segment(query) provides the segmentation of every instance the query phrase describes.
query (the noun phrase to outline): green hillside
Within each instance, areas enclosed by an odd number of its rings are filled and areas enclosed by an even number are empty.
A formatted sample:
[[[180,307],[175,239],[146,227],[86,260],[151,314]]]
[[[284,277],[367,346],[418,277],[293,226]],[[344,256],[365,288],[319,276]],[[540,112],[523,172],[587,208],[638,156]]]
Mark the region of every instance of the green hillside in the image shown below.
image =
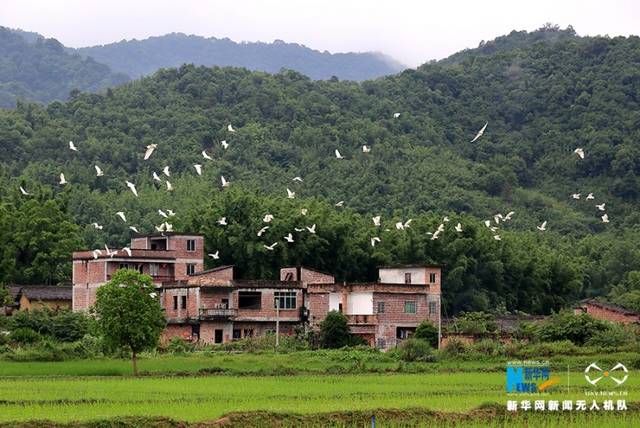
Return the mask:
[[[18,99],[47,103],[56,100],[66,100],[72,90],[95,92],[126,82],[130,79],[122,74],[112,72],[109,67],[98,63],[91,59],[84,59],[80,55],[67,53],[63,45],[54,39],[37,38],[35,33],[23,32],[0,27],[0,108],[14,108]]]
[[[174,229],[205,233],[208,252],[220,251],[220,263],[235,263],[242,276],[274,277],[280,264],[303,263],[336,273],[339,279],[375,279],[376,264],[428,262],[444,265],[444,290],[448,311],[487,309],[547,313],[584,296],[608,295],[624,304],[640,293],[640,241],[637,176],[640,172],[640,38],[583,38],[572,35],[552,42],[516,43],[492,53],[468,51],[459,61],[433,63],[389,77],[367,82],[314,81],[291,70],[273,75],[233,68],[185,66],[161,71],[103,94],[77,94],[66,103],[55,102],[46,107],[21,103],[16,110],[0,112],[0,155],[3,205],[0,214],[0,281],[62,281],[70,268],[63,248],[70,250],[80,240],[89,248],[127,244],[131,224],[148,233],[164,220],[156,210],[175,209]],[[51,260],[67,261],[65,269],[53,274],[33,261],[39,247],[49,254]],[[151,178],[169,165],[174,192]],[[267,211],[277,216],[265,237],[255,236]],[[284,234],[317,223],[317,234],[295,232],[296,243],[285,244]],[[451,217],[439,239],[430,239],[445,215]],[[513,219],[496,225],[493,216],[514,211]],[[604,224],[596,204],[605,203],[610,222]],[[140,195],[137,199],[125,186],[125,179],[136,183]],[[142,160],[146,145],[159,145],[149,160]],[[489,125],[480,140],[470,142],[486,121]],[[397,230],[394,223],[414,219],[405,231]],[[382,214],[383,225],[376,229],[370,217]],[[126,211],[128,225],[115,216],[115,211]],[[228,189],[220,186],[220,174],[232,183]],[[96,178],[94,164],[100,165],[106,175]],[[584,148],[584,160],[573,154],[577,147]],[[225,215],[230,225],[222,227],[216,221]],[[73,140],[80,151],[68,150],[68,140]],[[196,175],[195,164],[203,164],[203,176]],[[287,199],[287,187],[296,192],[296,199]],[[57,184],[62,171],[70,184]],[[382,239],[374,248],[369,243],[374,235]],[[279,241],[272,253],[262,247]],[[494,233],[482,223],[493,220]],[[362,153],[362,144],[371,147],[371,153]],[[536,229],[547,220],[547,231]],[[462,234],[452,229],[460,221]],[[337,148],[346,159],[334,157]],[[204,149],[214,160],[201,157]],[[238,132],[227,132],[230,122]],[[96,231],[91,222],[105,226]],[[19,185],[31,194],[22,196]],[[64,238],[63,246],[51,244]],[[230,143],[225,151],[220,140]]]

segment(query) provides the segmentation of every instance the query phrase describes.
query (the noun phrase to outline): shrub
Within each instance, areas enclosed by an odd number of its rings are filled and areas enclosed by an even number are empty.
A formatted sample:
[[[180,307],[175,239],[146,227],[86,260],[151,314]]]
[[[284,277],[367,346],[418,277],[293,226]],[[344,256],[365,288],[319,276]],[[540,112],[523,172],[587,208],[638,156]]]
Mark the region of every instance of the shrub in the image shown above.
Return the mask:
[[[166,348],[167,351],[174,354],[184,354],[193,350],[191,344],[184,340],[179,337],[172,337],[169,341]]]
[[[407,362],[414,362],[419,361],[424,362],[429,361],[433,361],[434,358],[432,349],[430,345],[426,340],[418,338],[410,338],[403,341],[398,348],[399,349],[398,353],[400,360]]]
[[[324,348],[339,348],[350,345],[352,339],[347,322],[346,316],[337,311],[330,311],[325,318],[320,324],[320,345]]]
[[[538,329],[537,340],[544,342],[554,342],[568,340],[577,345],[584,345],[593,335],[608,330],[610,324],[606,322],[598,320],[587,314],[575,314],[570,311],[564,311],[553,315],[547,320],[539,325]]]
[[[443,349],[444,353],[450,356],[460,355],[465,353],[468,349],[468,345],[464,342],[457,338],[451,337],[447,342]]]
[[[63,342],[71,342],[79,340],[89,332],[89,316],[81,312],[73,312],[69,310],[52,311],[47,308],[41,310],[27,311],[18,311],[13,314],[10,320],[10,329],[28,328],[44,336],[48,336]]]
[[[42,335],[30,328],[25,327],[21,327],[13,330],[9,337],[10,341],[15,343],[22,344],[33,344],[38,342],[42,340]]]
[[[502,344],[497,341],[490,339],[482,339],[471,346],[472,350],[481,354],[489,356],[496,356],[501,354],[503,350]]]
[[[438,348],[438,328],[433,324],[426,320],[419,324],[414,333],[413,337],[417,339],[421,339],[427,341],[432,348]]]
[[[493,335],[498,333],[498,327],[495,321],[495,317],[491,314],[483,312],[469,312],[467,313],[463,313],[456,319],[455,326],[455,330],[461,333],[473,335]]]
[[[574,343],[568,340],[552,342],[535,343],[527,345],[520,350],[520,358],[550,357],[558,355],[574,355],[578,353],[579,349]]]
[[[621,326],[616,324],[612,324],[605,330],[599,330],[588,339],[586,343],[587,346],[591,346],[607,348],[613,348],[623,346],[629,344],[634,341],[632,335]]]

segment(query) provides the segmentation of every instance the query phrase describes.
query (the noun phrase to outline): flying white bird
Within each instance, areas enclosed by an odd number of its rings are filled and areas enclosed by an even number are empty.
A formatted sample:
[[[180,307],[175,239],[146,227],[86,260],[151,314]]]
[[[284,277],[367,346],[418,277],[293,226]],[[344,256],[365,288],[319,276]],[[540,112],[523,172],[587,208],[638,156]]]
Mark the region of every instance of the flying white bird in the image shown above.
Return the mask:
[[[449,222],[450,220],[448,216],[444,216],[443,218],[443,222]]]
[[[484,223],[487,228],[491,227],[491,221],[489,220],[485,220]]]
[[[229,144],[225,141],[227,140],[222,140],[221,142],[222,148],[226,150],[229,146]]]
[[[158,210],[158,214],[163,217],[166,218],[168,218],[168,216],[163,210],[159,209]]]
[[[494,235],[493,238],[497,241],[501,241],[501,239],[500,235]]]
[[[157,297],[157,293],[153,292],[149,294],[150,297],[154,299]]]
[[[297,176],[293,178],[292,181],[304,182],[303,181],[303,179],[299,176]]]
[[[207,154],[205,150],[203,150],[202,153],[203,158],[210,160],[214,160],[213,159],[210,155]]]
[[[264,226],[257,232],[257,236],[260,237],[269,229],[269,226]]]
[[[334,205],[337,207],[343,207],[344,205],[344,201],[342,200],[338,202]]]
[[[275,246],[279,243],[275,242],[274,243],[268,246],[269,245],[263,245],[264,248],[270,251],[274,251]]]
[[[274,218],[275,217],[271,214],[266,214],[263,218],[263,222],[267,223],[271,222]]]
[[[287,190],[287,194],[289,199],[294,199],[295,197],[295,192],[291,191],[288,187],[286,190]]]
[[[159,226],[155,226],[156,231],[160,232],[164,232],[165,230],[165,223],[163,223]]]
[[[116,215],[120,217],[122,220],[122,221],[126,223],[127,222],[124,212],[120,211],[115,213],[117,214]]]
[[[157,144],[151,144],[146,146],[146,150],[144,156],[144,160],[148,160],[149,158],[157,147]]]
[[[372,247],[375,247],[376,243],[382,242],[380,238],[376,236],[376,237],[371,238],[370,242]]]
[[[166,179],[166,183],[167,191],[173,191],[174,189],[171,183],[167,180]]]
[[[338,149],[335,149],[335,155],[337,159],[344,159],[344,158],[341,154]]]
[[[98,224],[99,223],[94,222],[94,223],[91,224],[93,225],[95,229],[102,230],[103,228],[103,226]]]
[[[226,217],[223,217],[221,218],[217,221],[219,225],[225,226],[229,223],[227,223]]]
[[[140,233],[138,229],[134,226],[130,226],[129,229],[138,234]]]
[[[126,252],[129,258],[130,257],[132,256],[132,252],[130,248],[128,247],[124,247],[122,250]]]
[[[502,216],[501,214],[496,214],[498,215],[494,215],[494,220],[496,224],[499,224],[501,220]]]
[[[601,218],[603,223],[609,223],[609,219],[607,214],[605,213]]]
[[[455,227],[456,232],[460,232],[459,233],[463,231],[461,223],[458,223]]]
[[[302,232],[306,229],[303,228],[300,228],[294,227],[294,230],[297,232]]]
[[[545,221],[539,226],[537,226],[537,229],[541,231],[545,231],[546,229],[547,221]]]
[[[371,152],[371,148],[366,145],[363,145],[362,147],[362,151],[363,153],[367,153]]]
[[[402,114],[398,112],[394,113],[393,116],[395,118],[397,118]]]
[[[313,224],[313,225],[309,227],[310,226],[306,226],[306,230],[307,229],[309,233],[314,234],[316,233],[316,224]]]
[[[304,208],[301,209],[301,214],[304,216],[306,216],[308,212],[308,209]]]
[[[107,244],[104,245],[106,252],[106,254],[109,256],[113,257],[113,255],[117,252],[113,252],[108,248]]]
[[[219,250],[218,250],[214,253],[210,253],[208,254],[212,259],[217,260],[219,259]]]
[[[99,177],[103,176],[104,174],[102,170],[98,165],[94,165],[96,172],[96,176]]]
[[[153,179],[157,181],[162,181],[161,179],[155,171],[153,173]]]
[[[21,185],[19,188],[22,195],[27,196],[31,194],[29,193],[28,193]]]
[[[585,153],[583,149],[581,148],[576,148],[574,151],[575,154],[582,159],[584,159],[585,155]]]
[[[499,229],[496,227],[490,227],[490,230],[493,232],[495,232]]]
[[[78,150],[74,143],[72,142],[74,141],[69,141],[69,148],[70,150],[75,151],[77,152]]]
[[[483,135],[486,128],[488,124],[488,121],[487,121],[484,126],[480,129],[474,138],[471,142],[472,143],[476,141]]]
[[[381,216],[378,215],[378,216],[373,217],[372,219],[374,226],[379,227],[381,223]]]
[[[164,224],[167,232],[169,232],[173,231],[173,225],[166,222]]]
[[[132,192],[137,198],[138,196],[137,190],[135,184],[128,181],[126,181],[126,184],[127,186]]]
[[[202,165],[198,164],[195,164],[193,165],[196,170],[196,171],[198,175],[202,175]]]
[[[510,211],[504,218],[505,222],[507,220],[511,220],[512,216],[516,213],[514,211]]]
[[[165,174],[168,177],[170,177],[170,171],[169,166],[165,166],[162,171],[164,175]]]
[[[230,123],[227,128],[228,131],[234,133],[232,132],[236,132],[236,131],[232,126]]]
[[[581,198],[581,194],[579,193],[574,193],[573,195],[572,193],[572,198],[578,200]]]
[[[293,235],[290,233],[288,233],[284,238],[288,243],[292,243],[294,242]]]
[[[595,205],[597,209],[601,211],[605,211],[605,207],[606,203],[601,203],[603,204],[597,204]]]
[[[412,221],[412,219],[408,219],[405,223],[401,222],[402,221],[396,223],[395,226],[397,230],[403,230],[410,227],[411,226],[409,226]]]
[[[593,200],[594,198],[594,197],[593,193],[589,193],[586,198],[586,200]]]
[[[60,180],[59,184],[62,185],[69,183],[67,182],[63,173],[60,173]]]
[[[221,176],[221,179],[222,187],[228,187],[230,186],[230,182],[226,180],[224,176]]]
[[[101,250],[97,249],[92,251],[93,257],[95,259],[96,259],[102,254]]]
[[[166,211],[169,216],[175,216],[175,212],[173,210],[169,209],[166,210]]]

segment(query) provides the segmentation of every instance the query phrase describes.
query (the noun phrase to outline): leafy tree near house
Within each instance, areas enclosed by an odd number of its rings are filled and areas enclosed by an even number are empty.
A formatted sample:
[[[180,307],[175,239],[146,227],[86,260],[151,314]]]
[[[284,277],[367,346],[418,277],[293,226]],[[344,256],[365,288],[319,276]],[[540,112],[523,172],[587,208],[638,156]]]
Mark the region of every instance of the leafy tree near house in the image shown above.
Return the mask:
[[[320,343],[323,348],[339,348],[347,346],[351,343],[351,337],[346,316],[340,312],[336,311],[330,311],[325,318],[320,324]]]
[[[148,275],[144,275],[134,270],[125,270],[121,269],[113,276],[111,281],[98,289],[95,307],[99,327],[102,332],[106,344],[117,349],[125,349],[130,350],[134,375],[138,375],[137,362],[137,355],[141,352],[156,347],[165,325],[165,319],[151,279]]]
[[[438,328],[434,324],[427,320],[425,320],[419,324],[415,331],[413,335],[414,338],[419,339],[425,340],[431,347],[436,348],[438,345]]]
[[[12,300],[8,290],[4,284],[0,284],[0,306],[4,306],[10,304]]]

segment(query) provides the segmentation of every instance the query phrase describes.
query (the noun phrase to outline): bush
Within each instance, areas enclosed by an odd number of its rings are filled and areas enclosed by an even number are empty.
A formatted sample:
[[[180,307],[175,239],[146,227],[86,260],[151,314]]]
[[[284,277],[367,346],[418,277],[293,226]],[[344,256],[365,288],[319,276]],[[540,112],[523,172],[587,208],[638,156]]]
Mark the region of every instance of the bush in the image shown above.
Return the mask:
[[[258,352],[267,351],[273,351],[275,348],[275,334],[268,334],[263,336],[247,338],[236,340],[219,345],[219,349],[227,351]],[[293,335],[284,335],[280,334],[278,352],[292,352],[305,350],[309,349],[309,344],[303,336]]]
[[[481,354],[488,356],[495,356],[499,355],[503,352],[503,348],[502,344],[497,341],[490,339],[484,339],[475,343],[471,346],[472,350]]]
[[[27,311],[18,311],[13,314],[10,320],[10,329],[18,329],[25,328],[30,329],[44,336],[52,337],[58,341],[67,342],[71,342],[79,340],[85,335],[89,333],[89,316],[81,312],[73,312],[69,310],[52,311],[47,308],[41,310]]]
[[[422,362],[433,361],[434,358],[433,351],[430,345],[426,340],[417,338],[410,338],[403,341],[398,348],[398,355],[401,360],[407,362],[414,362],[418,361]]]
[[[527,358],[550,357],[560,355],[574,355],[578,353],[579,349],[574,343],[568,340],[563,341],[536,343],[530,344],[522,348],[520,351],[519,357],[523,358]]]
[[[425,320],[419,324],[414,333],[412,337],[419,339],[425,340],[433,348],[438,348],[438,328],[429,321]]]
[[[339,348],[350,345],[352,340],[348,325],[346,316],[337,311],[330,311],[325,318],[320,324],[320,345],[324,348]]]
[[[168,343],[166,348],[167,352],[175,354],[184,354],[193,351],[193,346],[188,342],[177,336],[171,338]]]
[[[42,335],[30,328],[25,327],[21,327],[13,330],[9,337],[10,341],[15,343],[22,344],[34,344],[43,340]]]
[[[454,356],[463,354],[468,350],[468,345],[464,342],[457,338],[451,337],[447,342],[443,349],[444,353],[450,356]]]
[[[469,312],[467,313],[463,313],[455,320],[455,330],[460,333],[475,335],[495,335],[498,331],[498,327],[495,321],[495,317],[491,314],[483,312]]]
[[[605,348],[611,348],[620,347],[632,343],[634,339],[630,333],[625,330],[622,326],[616,324],[612,324],[605,330],[599,330],[588,339],[586,343],[587,346],[591,346]]]
[[[544,342],[570,341],[574,344],[581,346],[588,342],[593,335],[607,331],[610,324],[606,322],[598,320],[587,314],[575,314],[570,311],[564,311],[553,315],[548,320],[538,325],[537,340]]]

